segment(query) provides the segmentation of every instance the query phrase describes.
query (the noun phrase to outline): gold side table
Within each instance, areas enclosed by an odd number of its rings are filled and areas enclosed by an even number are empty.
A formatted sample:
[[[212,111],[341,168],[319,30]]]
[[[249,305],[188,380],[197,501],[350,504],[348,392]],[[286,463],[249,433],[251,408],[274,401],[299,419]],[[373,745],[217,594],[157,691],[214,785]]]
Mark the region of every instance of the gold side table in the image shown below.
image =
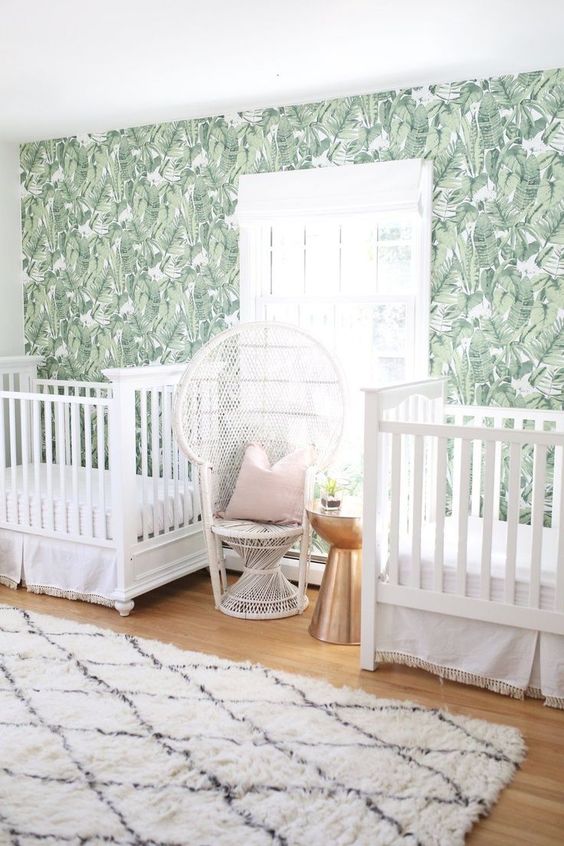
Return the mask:
[[[319,501],[315,501],[311,506],[306,509],[312,526],[322,539],[330,543],[330,549],[309,631],[312,636],[323,641],[338,644],[360,644],[360,634],[361,572],[362,560],[362,532],[361,507],[357,501],[345,502],[341,510],[332,512],[324,510]]]

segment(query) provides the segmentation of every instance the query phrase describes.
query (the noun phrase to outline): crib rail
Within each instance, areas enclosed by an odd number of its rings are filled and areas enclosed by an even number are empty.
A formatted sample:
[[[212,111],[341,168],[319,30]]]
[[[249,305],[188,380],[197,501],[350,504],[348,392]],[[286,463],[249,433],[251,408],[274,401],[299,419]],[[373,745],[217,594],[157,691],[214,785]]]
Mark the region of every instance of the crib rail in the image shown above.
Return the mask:
[[[112,387],[110,383],[106,382],[81,382],[75,381],[37,378],[33,381],[34,387],[39,393],[51,395],[91,397],[111,397],[112,393]]]
[[[167,534],[190,522],[190,505],[193,487],[191,464],[178,448],[172,428],[172,411],[175,385],[165,385],[137,389],[135,393],[136,425],[138,436],[137,464],[143,477],[150,479],[149,489],[144,485],[142,489],[143,540],[150,536],[150,527],[154,527],[151,534]],[[164,511],[162,516],[156,512],[162,500]]]
[[[190,523],[197,522],[199,514],[199,499],[190,463],[178,449],[172,429],[172,410],[174,391],[185,366],[180,364],[134,368],[123,368],[102,371],[112,384],[114,407],[113,433],[111,437],[111,452],[122,468],[122,478],[113,480],[115,501],[127,501],[133,494],[132,478],[136,474],[141,476],[142,541],[148,541],[157,537],[170,536]],[[132,527],[126,528],[130,544],[132,536]]]
[[[388,481],[391,503],[406,502],[403,526],[401,509],[391,507],[389,521],[389,574],[391,583],[398,583],[398,550],[401,531],[411,537],[411,586],[421,588],[421,537],[424,520],[433,521],[435,529],[434,564],[434,590],[441,591],[443,582],[445,518],[451,513],[456,519],[458,540],[456,585],[459,595],[466,594],[468,541],[468,521],[475,507],[472,486],[473,457],[478,456],[477,466],[483,469],[480,480],[478,516],[482,517],[480,597],[490,601],[492,538],[494,522],[499,520],[500,478],[496,471],[496,452],[506,449],[509,459],[509,477],[505,563],[505,602],[513,604],[515,600],[516,558],[520,525],[527,525],[520,515],[522,456],[523,447],[531,446],[534,453],[530,570],[528,605],[539,608],[544,524],[556,530],[563,520],[561,478],[557,489],[559,495],[546,502],[545,491],[548,468],[548,450],[552,448],[561,462],[564,448],[564,435],[546,432],[416,423],[381,422],[380,435],[391,435],[391,473]],[[460,456],[460,464],[449,510],[446,493],[447,465],[449,441],[455,445]],[[551,571],[556,574],[559,560],[564,562],[564,539],[556,550],[557,559],[549,563]],[[564,610],[564,593],[555,593],[555,610]],[[408,456],[408,465],[401,474],[401,455]],[[434,499],[426,496],[429,488],[434,489]],[[408,451],[403,447],[406,440],[411,443]],[[431,474],[434,480],[431,486],[426,483]]]
[[[11,356],[7,357],[0,357],[0,390],[14,391],[15,390],[19,391],[32,390],[37,373],[37,368],[41,361],[41,357],[27,356]]]
[[[171,536],[198,520],[199,506],[190,464],[175,444],[172,427],[173,394],[184,365],[156,366],[108,370],[108,382],[77,382],[35,378],[35,360],[17,359],[1,372],[3,389],[0,395],[0,525],[70,539],[120,544],[124,556],[138,541],[151,541],[162,536]]]
[[[105,474],[108,467],[106,453],[110,400],[102,397],[69,397],[18,391],[0,391],[0,432],[4,432],[4,438],[0,438],[0,525],[71,539],[107,541],[106,508],[108,497]]]
[[[502,429],[505,434],[509,430],[517,430],[564,433],[564,412],[554,410],[520,409],[488,407],[446,406],[444,420],[459,426],[470,425],[489,428]],[[501,438],[496,444],[494,456],[494,513],[496,517],[506,518],[505,504],[499,494],[509,485],[509,454],[507,450],[504,455]],[[556,522],[554,515],[559,514],[560,488],[553,481],[562,478],[562,459],[560,451],[555,452],[549,443],[547,458],[546,497],[548,512],[552,512],[552,522]],[[479,440],[474,440],[471,458],[471,516],[480,516],[482,476],[482,462],[480,458]],[[461,461],[460,442],[457,442],[454,449],[453,462],[453,488],[457,487],[460,477],[460,465]],[[530,464],[534,461],[533,448],[531,445],[521,458]],[[525,492],[523,505],[530,511],[532,494],[532,490]],[[552,525],[549,518],[546,525]]]
[[[564,634],[564,416],[557,412],[451,407],[439,408],[438,385],[432,385],[427,392],[418,384],[413,391],[410,385],[390,396],[385,390],[367,392],[365,423],[363,612],[362,666],[374,666],[374,614],[376,601]]]

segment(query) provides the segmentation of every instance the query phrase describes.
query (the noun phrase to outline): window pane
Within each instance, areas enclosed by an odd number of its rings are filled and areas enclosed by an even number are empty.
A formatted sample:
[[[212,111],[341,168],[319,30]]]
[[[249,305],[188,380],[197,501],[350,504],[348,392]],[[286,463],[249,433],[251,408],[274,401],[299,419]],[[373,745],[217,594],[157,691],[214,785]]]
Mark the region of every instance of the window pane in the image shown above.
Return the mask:
[[[305,263],[306,285],[306,294],[331,295],[338,293],[339,285],[339,272],[340,228],[338,224],[330,221],[321,221],[313,223],[308,223],[306,227],[306,259]]]
[[[413,233],[411,221],[400,218],[396,219],[390,218],[380,224],[378,228],[378,237],[379,241],[402,240],[411,240]]]
[[[361,219],[354,219],[343,223],[341,234],[341,292],[347,295],[355,293],[374,293],[376,289],[376,238],[377,228],[375,222]]]
[[[406,306],[402,303],[387,303],[373,306],[374,327],[373,342],[373,348],[378,355],[404,355],[407,346],[406,329]]]
[[[378,384],[388,384],[405,380],[406,376],[406,360],[402,357],[378,356],[376,366]]]
[[[347,408],[347,428],[342,453],[343,461],[353,464],[358,463],[362,450],[364,397],[362,387],[379,386],[403,379],[406,375],[404,353],[409,346],[407,335],[407,308],[405,304],[392,303],[388,304],[344,304],[337,308],[335,352],[343,368],[348,387]]]
[[[272,294],[278,296],[285,295],[290,296],[304,294],[304,225],[300,223],[277,222],[272,228],[272,273],[271,288]]]
[[[334,351],[336,342],[335,323],[335,306],[326,304],[315,303],[313,304],[300,304],[299,309],[300,313],[299,324],[302,328],[308,331],[329,349]]]
[[[297,305],[284,303],[268,303],[265,308],[265,319],[296,325],[299,325],[299,309]]]
[[[411,246],[395,245],[386,246],[380,245],[378,249],[378,287],[380,292],[404,290],[411,288],[413,284],[412,263],[412,255]]]

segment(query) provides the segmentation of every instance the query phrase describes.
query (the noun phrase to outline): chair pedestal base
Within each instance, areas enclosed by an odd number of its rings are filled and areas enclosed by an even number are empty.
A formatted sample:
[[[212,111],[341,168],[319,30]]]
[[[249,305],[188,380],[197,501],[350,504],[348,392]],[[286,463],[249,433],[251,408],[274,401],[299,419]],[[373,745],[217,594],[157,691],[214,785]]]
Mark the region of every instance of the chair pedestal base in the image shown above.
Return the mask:
[[[307,606],[307,596],[300,597],[298,588],[285,577],[281,570],[281,562],[285,554],[302,534],[302,527],[286,527],[264,524],[222,521],[213,528],[214,534],[238,553],[243,562],[244,570],[238,581],[229,587],[223,595],[218,607],[225,614],[243,619],[274,619],[288,617],[301,613]]]
[[[291,584],[281,571],[279,566],[270,573],[256,573],[252,570],[246,570],[237,582],[229,588],[223,596],[218,609],[227,615],[243,619],[277,619],[293,616],[302,612],[308,606],[308,600],[305,595],[301,609],[300,607],[297,587]]]

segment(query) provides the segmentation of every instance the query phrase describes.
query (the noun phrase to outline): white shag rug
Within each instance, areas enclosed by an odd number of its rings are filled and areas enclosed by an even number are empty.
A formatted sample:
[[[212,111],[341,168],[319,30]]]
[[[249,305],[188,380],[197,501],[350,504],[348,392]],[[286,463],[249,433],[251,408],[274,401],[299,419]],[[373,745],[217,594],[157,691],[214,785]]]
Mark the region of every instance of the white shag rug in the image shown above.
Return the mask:
[[[217,846],[222,844],[332,846],[400,844],[461,844],[472,823],[488,811],[524,756],[524,743],[517,730],[405,702],[378,699],[359,690],[337,688],[320,681],[180,650],[172,646],[0,605],[0,842],[23,846],[127,844]]]

